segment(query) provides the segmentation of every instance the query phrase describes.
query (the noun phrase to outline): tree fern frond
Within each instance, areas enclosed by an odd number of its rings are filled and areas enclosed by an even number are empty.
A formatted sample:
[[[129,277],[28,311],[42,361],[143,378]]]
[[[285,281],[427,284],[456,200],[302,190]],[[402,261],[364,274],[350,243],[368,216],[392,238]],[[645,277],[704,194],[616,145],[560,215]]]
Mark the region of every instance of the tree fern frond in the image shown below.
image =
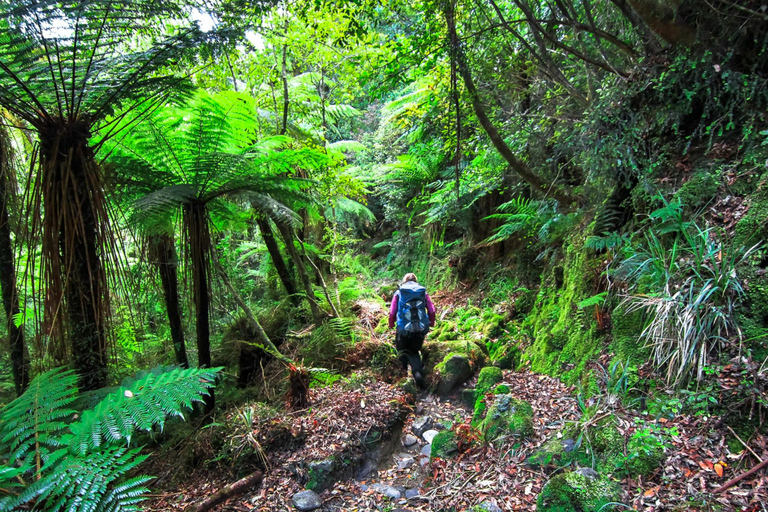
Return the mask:
[[[181,415],[182,409],[191,408],[193,401],[200,401],[213,385],[218,369],[187,369],[176,368],[158,375],[150,374],[136,381],[128,388],[120,388],[106,397],[93,409],[84,412],[80,420],[69,426],[73,436],[70,440],[70,450],[78,454],[83,454],[95,448],[124,439],[129,442],[135,430],[149,431],[156,425],[162,429],[166,415]]]
[[[0,457],[6,457],[12,461],[22,460],[29,455],[30,450],[38,450],[45,454],[60,447],[59,435],[64,431],[66,424],[64,420],[74,415],[75,411],[68,407],[77,397],[77,375],[71,370],[55,369],[38,376],[30,384],[27,391],[0,411]]]

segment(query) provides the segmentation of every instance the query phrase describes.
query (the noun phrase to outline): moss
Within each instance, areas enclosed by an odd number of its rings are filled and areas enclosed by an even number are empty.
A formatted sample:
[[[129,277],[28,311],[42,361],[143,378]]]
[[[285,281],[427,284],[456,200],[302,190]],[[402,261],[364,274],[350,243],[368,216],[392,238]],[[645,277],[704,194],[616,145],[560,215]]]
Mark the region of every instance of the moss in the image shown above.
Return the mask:
[[[483,322],[480,331],[485,338],[491,338],[499,336],[503,331],[503,325],[505,320],[504,316],[497,314],[490,310],[486,310],[483,314]]]
[[[645,326],[641,310],[628,314],[622,308],[617,307],[611,313],[612,325],[612,341],[609,349],[614,352],[619,359],[624,362],[629,361],[630,364],[641,364],[647,360],[651,349],[644,347],[644,343],[640,340],[640,335]]]
[[[379,335],[385,334],[389,329],[388,320],[388,318],[382,318],[377,325],[374,330],[375,333]]]
[[[440,432],[433,438],[430,455],[431,458],[448,458],[458,453],[458,449],[456,433],[452,430],[445,430]]]
[[[502,436],[517,436],[521,437],[530,435],[533,431],[533,409],[527,402],[515,399],[510,394],[496,395],[484,419],[479,425],[485,439],[490,442]]]
[[[445,356],[442,362],[435,367],[435,371],[439,377],[437,392],[442,395],[448,394],[459,385],[467,381],[472,375],[472,367],[466,354],[453,352]]]
[[[471,422],[472,426],[477,427],[481,424],[487,410],[487,405],[484,396],[480,395],[482,396],[477,397],[474,407],[473,414]]]
[[[310,462],[308,470],[308,480],[305,486],[306,489],[311,490],[321,490],[328,486],[331,482],[331,478],[337,466],[337,462],[335,458],[331,458],[320,461]]]
[[[491,391],[492,388],[501,381],[503,377],[501,369],[491,366],[481,369],[478,377],[478,381],[476,387],[478,394],[485,394]]]
[[[592,283],[601,270],[602,261],[598,258],[591,257],[589,251],[583,248],[582,235],[574,235],[570,244],[566,244],[562,270],[562,284],[553,267],[542,275],[542,283],[532,311],[523,322],[522,329],[533,334],[533,342],[523,355],[523,363],[530,362],[531,371],[559,376],[566,384],[575,384],[584,372],[589,362],[599,355],[603,347],[602,337],[598,333],[593,310],[577,308],[578,302],[593,295]]]
[[[508,385],[501,384],[494,389],[494,394],[509,394],[511,391]]]
[[[487,358],[486,348],[471,340],[457,340],[441,341],[440,340],[427,340],[424,346],[425,362],[427,373],[437,370],[437,366],[444,361],[449,354],[454,353],[465,355],[468,359],[473,370],[481,366]]]
[[[679,202],[689,210],[696,210],[712,200],[717,194],[722,181],[721,178],[721,170],[707,167],[700,167],[680,188],[675,195]]]
[[[566,472],[553,477],[543,488],[537,499],[537,512],[595,512],[600,511],[607,512],[614,509],[608,504],[618,502],[621,497],[621,488],[614,482],[606,477],[596,474],[592,476],[578,472]]]

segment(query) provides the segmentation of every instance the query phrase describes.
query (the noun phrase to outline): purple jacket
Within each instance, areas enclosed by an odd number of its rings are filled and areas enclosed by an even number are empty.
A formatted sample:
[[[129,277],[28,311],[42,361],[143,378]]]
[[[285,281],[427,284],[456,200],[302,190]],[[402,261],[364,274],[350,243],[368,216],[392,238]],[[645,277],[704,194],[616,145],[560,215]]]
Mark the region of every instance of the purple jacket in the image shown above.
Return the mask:
[[[389,328],[393,328],[396,324],[398,307],[400,295],[399,289],[394,295],[391,304],[389,316]],[[428,294],[426,294],[426,305],[427,311],[429,318],[430,323],[430,327],[434,327],[435,323],[435,308]]]

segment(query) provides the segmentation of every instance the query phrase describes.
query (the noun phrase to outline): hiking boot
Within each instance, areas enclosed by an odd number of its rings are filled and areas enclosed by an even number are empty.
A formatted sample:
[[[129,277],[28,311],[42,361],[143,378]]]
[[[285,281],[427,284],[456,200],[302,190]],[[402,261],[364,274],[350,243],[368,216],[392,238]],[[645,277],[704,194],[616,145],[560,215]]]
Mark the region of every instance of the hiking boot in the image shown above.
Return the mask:
[[[426,387],[426,383],[422,374],[420,371],[414,371],[413,374],[414,379],[417,385],[420,389],[425,389]]]

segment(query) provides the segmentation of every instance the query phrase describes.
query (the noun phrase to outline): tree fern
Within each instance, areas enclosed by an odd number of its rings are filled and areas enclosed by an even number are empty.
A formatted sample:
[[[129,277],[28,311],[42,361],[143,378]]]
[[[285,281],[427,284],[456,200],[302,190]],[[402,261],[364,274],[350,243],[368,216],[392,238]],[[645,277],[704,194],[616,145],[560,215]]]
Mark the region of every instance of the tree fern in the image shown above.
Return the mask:
[[[130,449],[117,443],[129,441],[136,431],[148,431],[157,426],[162,427],[167,416],[181,416],[182,412],[209,392],[219,369],[187,369],[171,368],[149,373],[110,393],[94,407],[86,410],[78,417],[72,405],[77,397],[76,376],[72,371],[59,369],[46,372],[33,380],[27,391],[0,411],[0,487],[7,492],[0,497],[0,511],[11,510],[32,503],[37,510],[88,512],[140,510],[137,506],[148,489],[143,486],[152,478],[144,476],[124,478],[147,457],[139,454],[139,449]]]

